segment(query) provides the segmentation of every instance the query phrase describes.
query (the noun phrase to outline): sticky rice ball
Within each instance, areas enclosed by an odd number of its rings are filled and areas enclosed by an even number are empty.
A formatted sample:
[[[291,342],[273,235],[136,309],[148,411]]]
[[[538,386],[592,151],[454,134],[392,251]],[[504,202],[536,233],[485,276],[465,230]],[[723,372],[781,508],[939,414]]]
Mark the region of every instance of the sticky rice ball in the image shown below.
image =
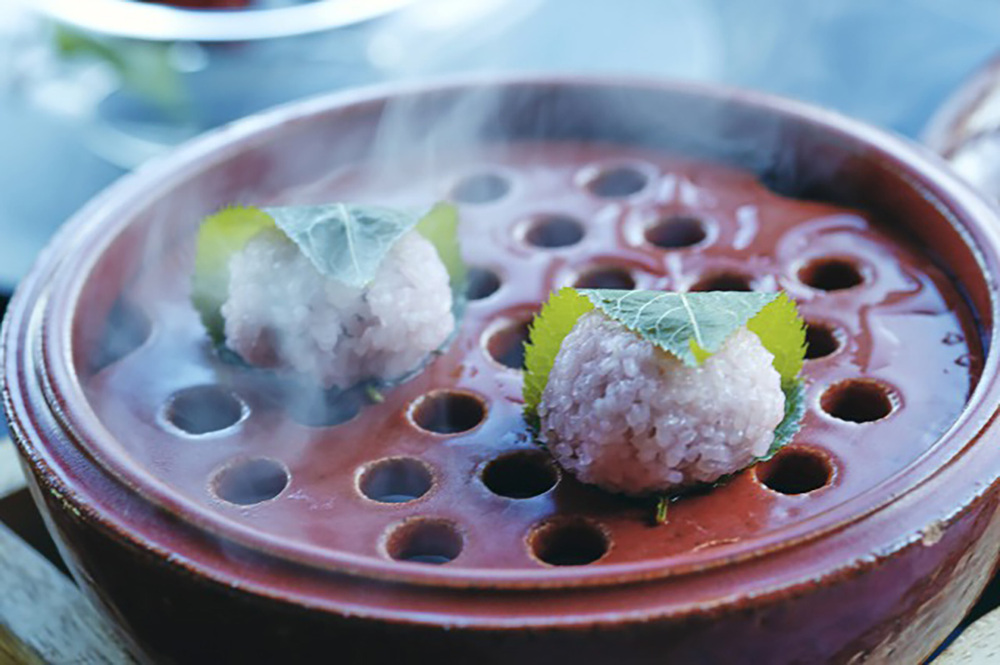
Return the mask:
[[[265,230],[254,237],[230,259],[229,294],[221,309],[225,322],[225,343],[251,365],[289,370],[304,376],[326,388],[347,388],[367,379],[396,379],[412,371],[447,340],[455,327],[449,276],[434,246],[414,230],[401,237],[385,256],[372,282],[360,289],[323,276],[293,242],[278,230]]]
[[[561,466],[582,481],[611,491],[634,495],[664,493],[697,483],[711,482],[745,467],[767,452],[784,414],[784,400],[779,373],[772,366],[773,356],[753,333],[742,327],[698,367],[686,367],[680,360],[595,310],[583,315],[561,344],[538,408],[541,439]]]

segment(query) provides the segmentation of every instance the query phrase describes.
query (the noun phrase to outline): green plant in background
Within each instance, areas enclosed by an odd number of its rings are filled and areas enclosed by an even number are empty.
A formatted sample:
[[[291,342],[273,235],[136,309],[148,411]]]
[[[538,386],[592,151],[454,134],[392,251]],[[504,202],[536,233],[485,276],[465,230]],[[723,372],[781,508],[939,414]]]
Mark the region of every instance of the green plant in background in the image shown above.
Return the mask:
[[[119,80],[121,90],[151,105],[158,111],[176,118],[186,115],[190,108],[187,95],[178,72],[171,62],[171,44],[95,36],[63,25],[56,25],[53,32],[54,49],[61,58],[68,60],[90,60],[104,63],[115,73]]]

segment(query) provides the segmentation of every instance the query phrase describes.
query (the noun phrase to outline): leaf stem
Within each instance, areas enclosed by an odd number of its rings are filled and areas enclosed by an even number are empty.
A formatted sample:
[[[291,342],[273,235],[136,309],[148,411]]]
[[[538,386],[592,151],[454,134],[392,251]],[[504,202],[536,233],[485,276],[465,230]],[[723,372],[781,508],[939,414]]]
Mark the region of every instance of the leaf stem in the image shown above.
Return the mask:
[[[371,403],[376,404],[381,403],[385,401],[385,397],[381,391],[375,386],[371,384],[365,385],[365,392],[367,397]]]
[[[668,495],[662,495],[657,499],[654,522],[657,526],[661,526],[667,523],[668,519],[668,514],[670,499]]]

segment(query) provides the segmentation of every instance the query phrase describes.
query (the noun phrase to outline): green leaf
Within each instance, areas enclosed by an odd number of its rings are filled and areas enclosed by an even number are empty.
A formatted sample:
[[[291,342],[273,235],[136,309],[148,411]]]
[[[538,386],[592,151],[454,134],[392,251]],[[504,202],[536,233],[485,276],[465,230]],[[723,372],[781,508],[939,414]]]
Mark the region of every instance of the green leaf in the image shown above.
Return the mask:
[[[805,326],[794,303],[784,293],[722,292],[673,293],[669,292],[564,288],[549,299],[531,325],[525,359],[526,371],[523,390],[526,417],[533,426],[537,426],[537,410],[551,370],[562,343],[582,314],[596,307],[610,318],[676,357],[689,366],[696,366],[721,348],[726,339],[744,325],[758,336],[763,346],[774,356],[773,365],[780,376],[785,399],[785,414],[775,431],[775,437],[765,459],[771,456],[797,433],[805,410],[804,387],[798,375],[802,367],[805,350]]]
[[[696,366],[713,353],[719,350],[727,338],[777,298],[778,294],[757,292],[702,292],[686,293],[634,290],[587,289],[579,291],[608,316],[676,357],[689,366]]]
[[[467,277],[467,267],[461,255],[458,233],[459,221],[458,207],[447,203],[438,203],[417,223],[415,230],[434,245],[444,265],[448,272],[453,290],[464,290]]]
[[[785,397],[784,417],[775,430],[774,439],[767,453],[758,461],[764,461],[772,457],[799,432],[806,407],[804,383],[800,379],[783,380],[782,387]]]
[[[118,77],[122,89],[147,100],[165,111],[176,115],[187,109],[188,101],[179,73],[170,63],[170,44],[100,37],[61,25],[57,25],[54,32],[55,50],[63,57],[69,59],[89,58],[106,64]]]
[[[212,339],[219,344],[224,340],[224,323],[220,310],[222,305],[228,297],[229,287],[229,261],[231,256],[242,249],[250,239],[262,231],[275,226],[271,217],[259,209],[243,207],[229,207],[209,216],[202,224],[198,233],[194,275],[192,281],[192,301]]]
[[[785,414],[775,431],[775,437],[767,454],[769,458],[797,433],[805,410],[803,385],[798,376],[802,367],[806,348],[805,325],[794,302],[783,293],[733,292],[699,292],[682,294],[650,291],[585,290],[581,292],[606,314],[642,337],[674,355],[690,366],[698,365],[719,349],[728,337],[744,325],[758,337],[764,347],[774,356],[773,365],[780,376],[785,399]]]
[[[220,344],[224,338],[224,323],[220,311],[229,294],[229,261],[233,254],[243,249],[250,239],[265,229],[277,228],[297,246],[322,275],[355,287],[364,287],[373,279],[386,255],[400,237],[414,228],[433,244],[448,271],[455,298],[457,319],[464,294],[466,270],[461,258],[458,240],[458,214],[454,206],[438,204],[423,219],[413,213],[382,207],[338,203],[318,206],[256,208],[250,207],[230,207],[206,218],[199,231],[192,300],[213,340]]]
[[[529,326],[529,340],[525,346],[524,377],[522,393],[525,401],[525,415],[531,424],[536,424],[538,407],[552,368],[563,341],[583,314],[593,309],[593,304],[572,287],[566,287],[551,296]]]
[[[374,277],[383,259],[398,239],[416,225],[420,218],[412,214],[391,208],[340,203],[326,205],[264,208],[263,212],[271,216],[276,224],[299,248],[322,275],[357,288],[365,287]]]
[[[802,368],[806,349],[806,331],[804,322],[801,318],[794,302],[784,293],[779,293],[777,297],[769,303],[747,322],[747,328],[757,335],[764,347],[774,355],[773,365],[782,378],[783,384],[793,380],[797,377]]]

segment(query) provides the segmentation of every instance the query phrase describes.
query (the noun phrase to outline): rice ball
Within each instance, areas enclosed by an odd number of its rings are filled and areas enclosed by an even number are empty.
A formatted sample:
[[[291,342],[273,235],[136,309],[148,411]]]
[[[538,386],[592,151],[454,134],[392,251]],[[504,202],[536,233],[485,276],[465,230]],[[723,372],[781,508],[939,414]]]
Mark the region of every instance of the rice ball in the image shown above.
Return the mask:
[[[595,310],[582,316],[564,340],[551,371],[538,408],[540,437],[560,465],[582,481],[611,491],[634,495],[661,493],[697,483],[709,483],[745,467],[768,451],[774,437],[774,431],[784,416],[784,396],[779,375],[772,365],[773,356],[753,333],[742,327],[698,367],[686,367],[680,360]]]
[[[321,275],[309,259],[282,233],[275,229],[259,233],[229,260],[230,282],[228,298],[222,306],[226,344],[252,365],[291,370],[326,388],[347,388],[367,379],[396,379],[419,367],[427,357],[444,344],[455,328],[449,275],[434,246],[414,230],[401,237],[385,256],[372,282],[360,289]]]

